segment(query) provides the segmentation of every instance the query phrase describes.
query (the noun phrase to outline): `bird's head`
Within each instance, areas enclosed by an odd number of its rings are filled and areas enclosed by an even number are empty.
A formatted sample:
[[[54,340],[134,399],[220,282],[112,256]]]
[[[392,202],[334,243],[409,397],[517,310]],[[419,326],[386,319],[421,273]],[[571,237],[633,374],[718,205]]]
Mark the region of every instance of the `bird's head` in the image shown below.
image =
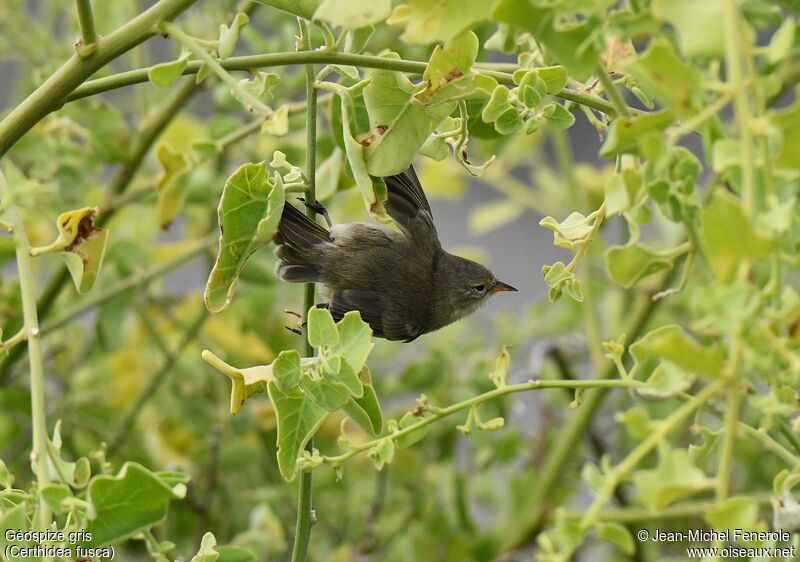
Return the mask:
[[[451,321],[458,319],[470,313],[497,293],[507,291],[518,291],[515,288],[497,279],[495,275],[487,268],[482,265],[470,260],[456,256],[452,256],[452,260],[449,266],[448,285],[447,289],[452,316]]]

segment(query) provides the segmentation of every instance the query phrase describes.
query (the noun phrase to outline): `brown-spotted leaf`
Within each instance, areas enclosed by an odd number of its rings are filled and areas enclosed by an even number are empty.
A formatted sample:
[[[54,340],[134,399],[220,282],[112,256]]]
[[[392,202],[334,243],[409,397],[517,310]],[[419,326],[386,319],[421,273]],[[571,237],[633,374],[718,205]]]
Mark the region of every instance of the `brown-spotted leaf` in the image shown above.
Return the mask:
[[[93,287],[100,270],[104,258],[107,243],[108,231],[95,226],[93,221],[99,211],[96,207],[87,207],[63,213],[57,219],[59,234],[55,241],[48,245],[39,247],[31,248],[30,252],[33,257],[44,253],[57,252],[64,259],[73,279],[77,290],[81,293],[85,293]]]

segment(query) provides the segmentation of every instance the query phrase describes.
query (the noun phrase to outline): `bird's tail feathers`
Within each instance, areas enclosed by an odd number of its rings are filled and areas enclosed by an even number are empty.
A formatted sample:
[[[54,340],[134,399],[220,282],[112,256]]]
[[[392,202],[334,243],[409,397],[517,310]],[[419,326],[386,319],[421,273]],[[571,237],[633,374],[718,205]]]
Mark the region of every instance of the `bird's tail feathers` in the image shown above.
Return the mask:
[[[284,281],[296,283],[321,282],[323,277],[320,262],[321,254],[324,250],[324,244],[331,241],[330,235],[328,231],[287,202],[284,206],[275,240],[277,245],[275,253],[279,260],[277,268],[277,273]]]

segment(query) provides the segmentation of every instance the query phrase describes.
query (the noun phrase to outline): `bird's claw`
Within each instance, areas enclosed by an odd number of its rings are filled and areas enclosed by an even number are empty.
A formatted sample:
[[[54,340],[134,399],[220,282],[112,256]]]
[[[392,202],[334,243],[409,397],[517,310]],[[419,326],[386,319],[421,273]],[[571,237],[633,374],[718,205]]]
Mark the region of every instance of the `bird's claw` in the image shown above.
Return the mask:
[[[317,200],[310,202],[306,201],[304,197],[300,197],[299,200],[302,201],[305,206],[312,210],[317,214],[323,216],[327,224],[328,228],[332,228],[333,225],[328,212],[324,205],[323,205]]]

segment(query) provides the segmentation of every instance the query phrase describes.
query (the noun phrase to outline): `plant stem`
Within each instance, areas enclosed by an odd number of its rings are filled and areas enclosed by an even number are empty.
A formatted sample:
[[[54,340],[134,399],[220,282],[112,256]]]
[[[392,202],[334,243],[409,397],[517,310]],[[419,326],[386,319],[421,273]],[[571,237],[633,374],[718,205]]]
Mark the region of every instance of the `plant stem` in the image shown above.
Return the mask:
[[[177,89],[173,95],[151,118],[146,120],[144,126],[133,140],[131,149],[115,176],[110,189],[113,197],[126,191],[139,169],[147,153],[161,133],[195,92],[201,90],[192,80],[188,80]],[[70,276],[67,267],[63,266],[48,282],[39,300],[37,307],[42,318],[46,317],[62,290],[69,285]],[[131,201],[135,201],[145,195],[154,192],[151,185],[129,198],[112,199],[102,210],[97,222],[98,227],[107,224],[117,211]],[[4,383],[10,372],[11,368],[21,356],[24,346],[20,346],[11,350],[0,363],[0,386]]]
[[[322,456],[324,462],[336,464],[344,462],[357,454],[367,450],[386,439],[393,440],[423,428],[443,418],[504,395],[526,391],[553,388],[582,389],[601,388],[634,388],[647,386],[641,381],[616,379],[612,380],[594,379],[592,380],[532,380],[525,383],[504,386],[470,398],[443,408],[436,408],[431,410],[432,415],[390,434],[354,446],[345,453],[334,456]]]
[[[739,427],[739,416],[741,404],[741,390],[739,382],[740,378],[742,344],[740,330],[736,328],[730,339],[730,355],[725,371],[724,381],[728,386],[728,402],[725,412],[725,424],[716,484],[716,498],[718,502],[725,500],[729,494],[730,480],[736,434]]]
[[[791,444],[797,454],[800,454],[800,439],[795,433],[783,417],[778,417],[777,420],[779,425],[779,429],[784,436]]]
[[[792,469],[800,466],[800,459],[790,451],[785,448],[768,434],[750,426],[742,422],[738,422],[738,427],[746,434],[754,440],[758,442],[771,452],[782,459]]]
[[[607,476],[604,487],[598,491],[594,501],[586,511],[581,519],[581,529],[585,530],[591,527],[597,520],[602,506],[606,503],[621,480],[632,470],[680,423],[702,405],[713,395],[724,387],[726,383],[724,380],[719,380],[699,391],[692,399],[681,406],[665,419],[659,422],[655,429],[620,462]]]
[[[599,512],[598,519],[604,522],[631,523],[643,525],[651,521],[662,521],[668,519],[682,519],[694,517],[703,517],[707,510],[713,506],[713,502],[703,501],[680,503],[668,506],[656,511],[641,507],[613,508],[608,508]],[[772,494],[765,492],[748,495],[761,505],[770,505]],[[567,516],[572,519],[581,519],[583,511],[570,511]]]
[[[123,292],[137,287],[144,286],[153,280],[165,275],[207,249],[217,242],[217,235],[213,234],[199,241],[190,248],[172,259],[149,270],[129,276],[113,285],[95,291],[86,299],[66,308],[57,317],[43,323],[41,331],[46,332],[57,329],[75,319],[85,312]]]
[[[315,87],[315,69],[313,64],[307,64],[305,68],[306,88],[306,155],[305,168],[308,184],[305,193],[305,200],[313,204],[316,200],[316,145],[317,123],[317,91]],[[312,474],[310,470],[304,470],[299,474],[297,514],[294,541],[291,562],[306,562],[312,522]],[[303,324],[307,326],[308,311],[315,303],[315,283],[307,283],[304,288]],[[303,18],[298,18],[301,33],[302,47],[306,52],[313,51],[307,22]],[[305,357],[312,357],[315,350],[308,340],[307,328],[304,332],[305,344]],[[313,435],[306,445],[306,450],[313,453]],[[315,221],[315,212],[308,206],[306,212],[311,219]]]
[[[117,195],[126,190],[145,157],[154,143],[167,126],[194,94],[201,90],[203,86],[196,84],[194,80],[189,79],[184,81],[172,94],[170,98],[150,117],[145,119],[139,132],[133,140],[131,148],[115,177],[110,190],[112,194]],[[109,217],[101,214],[102,222],[99,224],[108,223]]]
[[[45,410],[44,379],[44,370],[41,343],[41,336],[36,305],[36,278],[33,271],[29,242],[19,209],[13,201],[13,193],[4,176],[0,171],[0,199],[12,202],[5,212],[13,228],[24,322],[24,329],[27,334],[29,355],[31,406],[31,414],[33,433],[32,463],[35,467],[38,491],[38,520],[36,524],[37,530],[42,531],[49,529],[52,521],[52,513],[41,492],[50,483],[47,459],[47,430]]]
[[[747,83],[743,75],[741,46],[745,41],[741,28],[739,8],[737,0],[723,0],[723,19],[725,43],[725,55],[727,75],[727,81],[735,94],[734,103],[736,119],[739,130],[740,142],[742,185],[742,196],[744,211],[751,219],[755,214],[757,201],[755,192],[756,188],[753,148],[751,126],[751,115],[748,94]]]
[[[630,108],[626,104],[622,94],[606,72],[602,65],[598,65],[596,73],[616,112],[619,117],[630,118],[631,114]]]
[[[160,0],[150,8],[98,42],[96,49],[91,57],[82,57],[77,53],[69,59],[20,104],[0,121],[0,158],[4,155],[17,141],[44,117],[62,106],[70,93],[103,66],[155,34],[157,25],[164,21],[173,19],[197,0]]]
[[[543,467],[534,474],[529,488],[535,491],[526,503],[530,507],[528,511],[519,514],[512,529],[505,528],[501,546],[503,552],[513,550],[528,540],[530,536],[538,530],[549,508],[546,503],[564,475],[564,468],[576,450],[576,444],[580,442],[584,433],[600,407],[605,396],[604,390],[600,388],[592,392],[584,393],[582,403],[573,416],[559,433]],[[661,301],[655,301],[647,298],[633,317],[629,325],[619,332],[626,334],[628,341],[635,341],[644,329]],[[618,371],[613,362],[609,361],[606,369],[600,373],[596,382],[613,377]],[[672,285],[675,272],[674,268],[664,274],[660,283],[662,290]]]
[[[76,2],[81,32],[81,38],[82,44],[78,52],[95,44],[97,37],[93,13],[91,4],[91,0],[76,0]]]
[[[161,367],[138,397],[136,401],[120,424],[118,430],[109,441],[108,454],[112,455],[117,451],[129,434],[145,405],[155,394],[160,387],[167,379],[185,349],[194,342],[200,330],[205,322],[210,316],[204,305],[198,315],[186,331],[175,349],[166,356]]]
[[[260,68],[306,64],[336,64],[398,71],[414,75],[422,75],[427,66],[427,62],[388,58],[379,56],[345,53],[340,53],[322,50],[276,53],[231,57],[217,61],[222,68],[228,71],[244,71],[249,72],[256,68]],[[66,101],[72,101],[107,91],[148,81],[149,68],[142,68],[88,81],[70,93]],[[555,96],[589,107],[613,117],[618,113],[613,104],[597,96],[565,88]],[[500,84],[514,86],[512,74],[485,70],[479,70],[480,73],[495,78]],[[196,74],[202,65],[202,61],[190,61],[182,73],[186,75]]]
[[[160,28],[174,37],[183,45],[187,48],[215,73],[220,80],[226,84],[235,92],[237,97],[245,106],[248,111],[256,110],[266,118],[272,116],[272,110],[251,94],[246,90],[221,66],[219,61],[215,58],[204,48],[198,44],[196,40],[181,30],[181,29],[170,22],[165,22],[161,24]]]

